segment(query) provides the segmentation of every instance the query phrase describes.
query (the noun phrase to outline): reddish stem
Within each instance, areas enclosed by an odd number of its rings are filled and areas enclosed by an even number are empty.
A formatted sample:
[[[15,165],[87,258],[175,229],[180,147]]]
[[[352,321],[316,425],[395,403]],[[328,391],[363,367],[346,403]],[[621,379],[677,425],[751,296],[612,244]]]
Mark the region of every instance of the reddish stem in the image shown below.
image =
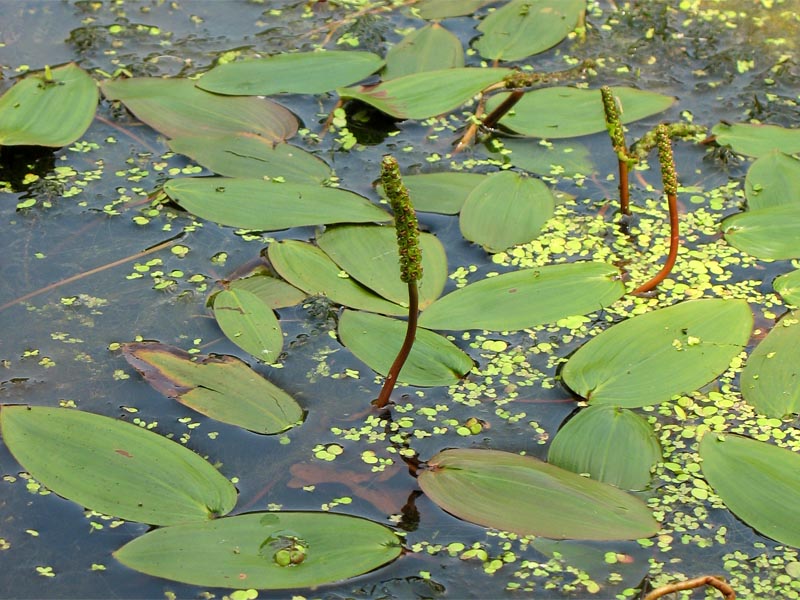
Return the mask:
[[[413,280],[408,282],[409,309],[406,335],[402,345],[390,369],[378,398],[372,402],[373,406],[380,409],[386,407],[389,402],[391,393],[396,383],[399,374],[412,348],[415,338],[419,309],[419,304],[417,282]]]
[[[629,164],[627,160],[620,157],[618,161],[619,169],[619,181],[620,209],[623,214],[629,216],[631,213],[629,207]]]
[[[721,592],[725,600],[735,600],[736,596],[734,591],[729,584],[719,578],[712,576],[704,576],[689,580],[663,586],[648,593],[644,600],[656,600],[664,596],[675,592],[694,589],[703,586],[710,586],[715,588]]]
[[[671,271],[675,264],[680,243],[677,198],[676,194],[668,194],[670,233],[670,247],[668,256],[666,262],[657,275],[647,282],[637,288],[631,293],[635,295],[650,291],[663,281]]]

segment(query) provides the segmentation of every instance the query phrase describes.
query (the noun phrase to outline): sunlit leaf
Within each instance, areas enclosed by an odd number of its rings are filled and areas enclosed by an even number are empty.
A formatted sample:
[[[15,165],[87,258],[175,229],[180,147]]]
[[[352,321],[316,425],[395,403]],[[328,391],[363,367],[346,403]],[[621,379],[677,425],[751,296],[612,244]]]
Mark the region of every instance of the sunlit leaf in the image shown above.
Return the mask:
[[[521,100],[514,106],[513,112],[502,118],[500,123],[513,131],[527,136],[553,139],[575,137],[606,131],[605,117],[599,89],[584,89],[565,87],[548,87],[525,93]],[[612,93],[617,97],[623,108],[620,118],[623,123],[630,123],[666,110],[675,102],[675,98],[652,92],[647,92],[625,87],[612,87]],[[487,110],[493,110],[508,95],[504,93],[492,96],[487,104]]]
[[[493,68],[453,68],[412,74],[371,86],[344,88],[337,90],[340,96],[347,99],[356,99],[366,103],[389,115],[399,119],[423,119],[449,112],[465,103],[489,85],[502,81],[505,77],[513,72],[509,69]]]
[[[157,529],[131,541],[114,553],[115,558],[128,567],[152,576],[199,586],[223,588],[273,589],[305,588],[347,579],[375,569],[397,558],[402,550],[402,543],[392,530],[382,525],[354,516],[320,512],[281,512],[245,514],[204,523],[181,525]],[[299,548],[303,558],[300,563],[281,566],[279,552]]]
[[[403,182],[407,188],[414,208],[418,211],[445,214],[457,214],[468,196],[475,187],[485,179],[486,175],[462,172],[442,172],[436,173],[403,176]]]
[[[321,160],[304,150],[286,143],[277,143],[258,135],[250,133],[238,133],[229,135],[215,136],[201,135],[183,136],[169,140],[168,144],[173,151],[188,156],[199,164],[220,175],[231,177],[253,178],[258,177],[281,178],[289,182],[320,184],[331,176],[331,169]]]
[[[629,407],[636,407],[659,404],[677,394],[691,392],[708,383],[728,368],[732,360],[748,342],[754,319],[745,300],[703,299],[686,302],[640,315],[617,324],[592,339],[571,356],[561,372],[562,381],[575,392],[595,404]]]
[[[303,301],[308,296],[303,291],[275,277],[258,273],[251,276],[231,281],[228,287],[232,290],[245,290],[257,296],[272,309],[294,306]]]
[[[200,88],[215,93],[233,95],[270,95],[280,93],[321,94],[360,81],[383,66],[383,60],[376,54],[360,51],[322,51],[278,54],[270,57],[227,63],[211,69],[195,84]]]
[[[745,182],[745,191],[748,207],[751,211],[796,203],[800,203],[800,160],[776,151],[773,151],[764,155],[753,163],[748,170]]]
[[[800,306],[800,269],[787,273],[776,278],[773,283],[774,290],[783,298],[785,303],[795,306]]]
[[[722,226],[725,239],[729,244],[760,259],[776,260],[800,257],[800,203],[794,203],[734,215],[724,220]]]
[[[168,196],[194,215],[223,225],[253,230],[271,231],[294,227],[349,222],[372,222],[389,220],[389,215],[363,197],[345,190],[300,183],[277,183],[260,179],[204,177],[196,178],[188,177],[166,181],[164,189]]]
[[[699,446],[703,475],[728,508],[738,517],[762,534],[784,544],[800,547],[800,453],[737,435],[706,433]]]
[[[585,145],[571,140],[567,141],[556,140],[543,146],[540,140],[514,139],[503,139],[503,147],[511,151],[509,158],[514,166],[539,175],[552,176],[573,176],[579,174],[586,176],[595,173],[597,169],[593,163],[590,151]]]
[[[760,413],[772,417],[780,418],[800,413],[800,313],[792,312],[785,315],[752,352],[741,375],[740,385],[743,398]]]
[[[435,23],[413,31],[388,50],[386,57],[386,67],[383,74],[383,79],[388,80],[418,72],[460,67],[464,67],[464,53],[460,40],[446,29]]]
[[[460,219],[460,227],[462,234],[466,239],[481,245],[489,252],[498,252],[519,244],[528,242],[536,238],[545,222],[553,215],[554,207],[553,195],[545,184],[537,179],[526,177],[511,171],[502,171],[489,176],[470,193],[461,210]]]
[[[540,53],[558,44],[574,29],[582,12],[586,9],[586,0],[512,0],[487,16],[477,28],[483,34],[473,45],[483,58],[495,60],[515,61]]]
[[[794,154],[800,152],[800,129],[789,129],[773,125],[767,125],[743,123],[719,123],[712,128],[712,133],[716,138],[717,144],[730,147],[735,152],[748,156],[759,157],[776,150],[786,154]]]
[[[584,477],[530,457],[494,450],[472,449],[454,449],[441,452],[428,461],[428,468],[418,475],[418,485],[431,500],[457,517],[481,525],[525,535],[534,535],[557,539],[612,540],[645,538],[653,535],[660,529],[646,505],[638,499],[612,486]]]
[[[50,70],[52,81],[47,81],[45,72],[29,75],[17,83],[0,98],[0,146],[31,145],[58,147],[70,144],[82,136],[93,121],[98,100],[98,92],[96,82],[74,63]]]
[[[388,226],[356,226],[332,227],[316,239],[319,247],[353,278],[367,288],[396,304],[408,307],[408,286],[400,278],[399,256],[395,228]],[[423,275],[418,284],[420,310],[426,308],[442,293],[448,275],[445,251],[441,243],[434,235],[422,232],[418,238],[422,255]]]
[[[441,19],[459,16],[469,15],[486,5],[498,1],[496,0],[422,0],[414,6],[418,11],[421,18],[426,19]]]
[[[516,271],[478,281],[444,296],[432,304],[420,317],[420,325],[432,329],[456,330],[471,329],[485,329],[495,331],[517,330],[555,321],[565,317],[593,312],[611,304],[624,293],[618,270],[606,264],[597,262],[577,262],[568,264],[547,266],[541,268]]]
[[[283,337],[279,323],[271,307],[254,294],[242,289],[229,289],[220,292],[214,296],[213,304],[214,316],[220,328],[233,343],[263,362],[275,362],[283,346]]]
[[[651,479],[651,470],[661,457],[661,449],[652,427],[645,419],[626,409],[603,405],[598,405],[582,409],[560,429],[554,438],[549,449],[547,462],[576,473],[587,473],[594,479],[625,489],[637,490],[645,488]]]
[[[156,390],[213,419],[244,428],[257,433],[270,434],[281,432],[299,423],[303,417],[303,411],[294,399],[285,392],[259,375],[243,362],[232,356],[210,356],[195,362],[196,357],[176,348],[160,344],[144,342],[123,344],[123,352],[126,359]]]
[[[407,329],[406,322],[370,313],[346,310],[340,316],[339,327],[339,335],[344,345],[357,357],[378,373],[386,376],[402,344]],[[449,385],[455,383],[471,370],[473,363],[472,359],[441,335],[424,329],[417,329],[415,341],[409,356],[398,377],[398,382],[418,386],[430,386]]]
[[[183,136],[215,136],[239,133],[250,133],[262,136],[273,142],[280,142],[294,135],[298,126],[296,118],[286,109],[271,100],[256,98],[229,98],[206,92],[198,88],[189,79],[169,79],[142,77],[128,79],[106,80],[101,85],[102,93],[110,100],[120,100],[139,119],[166,136],[172,138]]]
[[[187,448],[149,430],[121,421],[72,409],[44,407],[4,406],[0,410],[0,426],[4,443],[27,472],[54,492],[87,508],[127,520],[162,525],[208,520],[228,513],[235,506],[237,493],[232,484],[209,463]]]
[[[294,240],[284,240],[270,244],[268,251],[268,257],[276,271],[293,285],[311,295],[323,295],[334,303],[353,308],[391,315],[406,315],[408,309],[388,301],[362,286],[348,275],[324,252],[311,244]]]

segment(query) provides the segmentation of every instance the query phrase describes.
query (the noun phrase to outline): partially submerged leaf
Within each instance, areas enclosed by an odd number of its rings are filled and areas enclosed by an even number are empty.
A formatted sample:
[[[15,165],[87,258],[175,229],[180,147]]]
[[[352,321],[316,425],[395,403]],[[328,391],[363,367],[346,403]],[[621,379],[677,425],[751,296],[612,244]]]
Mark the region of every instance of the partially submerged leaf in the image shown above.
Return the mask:
[[[0,428],[4,443],[27,472],[54,492],[87,508],[124,519],[158,525],[169,525],[192,521],[205,521],[228,513],[236,503],[237,493],[232,484],[209,463],[187,448],[153,432],[119,420],[71,409],[45,407],[3,406],[0,410]]]
[[[383,79],[388,80],[413,73],[450,68],[459,68],[464,66],[464,53],[460,40],[446,29],[435,23],[413,31],[388,50],[386,57],[386,67],[383,74]]]
[[[231,356],[209,356],[197,362],[187,353],[176,348],[156,343],[124,343],[123,353],[127,361],[158,391],[213,419],[244,428],[257,433],[270,434],[278,433],[294,426],[303,419],[303,411],[297,402],[285,392],[259,375],[239,359]]]
[[[745,182],[745,192],[747,200],[748,209],[752,211],[776,206],[800,203],[800,160],[779,152],[774,151],[764,155],[753,163],[748,170]]]
[[[201,177],[189,178],[171,179],[165,183],[164,190],[169,197],[180,204],[184,209],[200,217],[223,225],[253,230],[270,231],[294,227],[349,222],[376,222],[389,220],[389,215],[366,199],[352,192],[340,189],[299,183],[279,183],[258,179]]]
[[[213,521],[206,524],[192,524],[156,529],[130,542],[114,553],[115,558],[128,567],[152,576],[204,587],[264,589],[288,589],[313,587],[346,579],[371,571],[397,558],[402,551],[401,541],[390,528],[358,517],[324,512],[281,512],[245,514]],[[284,550],[300,552],[297,564],[284,560],[279,553]]]
[[[233,343],[262,361],[275,363],[283,346],[283,337],[279,322],[271,307],[254,294],[242,289],[229,289],[220,292],[214,296],[213,305],[214,315],[220,328]]]
[[[800,203],[794,203],[737,214],[724,220],[722,226],[725,239],[729,244],[760,259],[777,260],[800,257]]]
[[[51,70],[52,81],[47,81],[46,72],[28,75],[0,97],[0,146],[27,145],[58,147],[70,144],[82,136],[93,121],[98,101],[98,92],[96,82],[74,62]]]
[[[717,144],[730,147],[734,152],[748,156],[759,157],[776,150],[785,154],[794,154],[800,152],[800,129],[789,129],[777,126],[745,123],[719,123],[712,128],[712,133],[716,138]]]
[[[418,485],[431,500],[457,517],[481,525],[525,535],[534,535],[557,539],[614,540],[645,538],[653,535],[660,529],[646,505],[639,499],[612,486],[586,478],[531,457],[493,450],[471,449],[454,449],[441,452],[428,461],[428,469],[418,474]]]
[[[640,315],[617,324],[584,344],[567,362],[561,373],[562,381],[576,393],[593,403],[625,407],[637,407],[660,404],[677,394],[692,392],[712,380],[728,368],[731,361],[747,344],[753,324],[752,314],[745,300],[702,299],[686,302]]]
[[[372,369],[383,375],[387,374],[403,342],[407,327],[405,322],[370,313],[345,310],[340,317],[339,326],[339,335],[343,344]],[[429,386],[450,385],[462,379],[473,367],[472,359],[441,335],[424,329],[418,329],[411,352],[398,377],[399,382],[417,386]]]
[[[555,321],[570,316],[589,313],[610,305],[624,293],[618,270],[604,263],[594,262],[577,262],[568,264],[546,266],[541,268],[520,270],[481,280],[444,296],[432,304],[420,317],[420,325],[432,329],[456,330],[471,329],[485,329],[495,331],[517,330]]]
[[[485,179],[487,175],[463,172],[443,172],[435,173],[403,176],[403,182],[407,188],[414,208],[418,211],[445,214],[457,214],[473,189]]]

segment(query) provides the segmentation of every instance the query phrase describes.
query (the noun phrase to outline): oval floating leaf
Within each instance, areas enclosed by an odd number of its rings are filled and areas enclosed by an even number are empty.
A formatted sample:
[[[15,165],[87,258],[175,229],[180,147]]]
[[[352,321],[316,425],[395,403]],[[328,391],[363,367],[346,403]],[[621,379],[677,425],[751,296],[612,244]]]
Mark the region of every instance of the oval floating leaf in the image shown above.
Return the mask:
[[[408,285],[401,281],[396,234],[394,227],[368,226],[343,226],[329,229],[317,239],[318,246],[352,277],[364,286],[390,301],[403,307],[408,307]],[[423,275],[418,284],[420,310],[424,309],[442,294],[448,274],[445,251],[441,243],[434,235],[422,232],[419,239],[422,256]]]
[[[241,587],[256,589],[285,589],[311,587],[343,580],[375,569],[397,558],[402,550],[402,543],[390,528],[358,517],[322,512],[270,512],[245,514],[201,524],[189,524],[157,529],[133,540],[114,553],[115,557],[126,566],[149,575],[199,586],[224,588]],[[300,552],[299,564],[284,564],[279,554],[283,550]]]
[[[278,320],[271,307],[254,294],[242,289],[222,290],[214,296],[213,305],[214,315],[220,328],[231,341],[260,360],[266,362],[276,362],[283,345],[283,337]]]
[[[354,193],[342,189],[295,183],[277,183],[259,179],[198,177],[168,180],[163,188],[170,198],[179,203],[183,208],[199,217],[227,226],[264,231],[278,230],[294,227],[349,222],[367,222],[386,221],[391,219],[386,213],[366,199]]]
[[[360,81],[384,66],[380,56],[369,52],[357,51],[319,51],[281,54],[259,59],[246,60],[224,64],[210,70],[196,83],[197,87],[220,94],[235,95],[270,95],[280,93],[321,94]]]
[[[482,280],[448,294],[433,303],[420,317],[419,325],[432,329],[456,330],[469,329],[483,329],[495,331],[517,330],[555,321],[570,316],[589,313],[610,305],[624,293],[618,270],[604,263],[588,262],[578,262],[517,271]]]
[[[356,99],[366,103],[389,115],[399,119],[423,119],[449,112],[465,103],[485,88],[502,80],[514,71],[509,69],[493,68],[460,68],[429,71],[409,75],[371,86],[362,86],[358,88],[344,88],[337,90],[340,96],[347,99]]]
[[[547,462],[576,473],[587,473],[594,479],[625,489],[639,490],[647,486],[651,478],[651,470],[661,457],[661,449],[652,427],[645,419],[626,409],[603,405],[598,405],[582,409],[560,429],[554,438],[549,449]]]
[[[800,269],[778,276],[772,284],[776,292],[781,296],[785,303],[795,306],[800,306]]]
[[[403,182],[407,188],[415,210],[443,214],[457,214],[473,189],[485,179],[486,175],[462,172],[444,172],[416,175],[407,175],[403,177]]]
[[[509,158],[512,164],[527,171],[540,175],[573,176],[579,174],[586,176],[596,172],[589,149],[584,145],[574,141],[564,141],[558,140],[542,145],[541,140],[515,139],[503,139],[504,148],[511,151]]]
[[[561,373],[563,382],[575,392],[593,403],[632,408],[659,404],[677,394],[691,392],[706,384],[727,369],[731,361],[748,342],[754,319],[745,300],[705,299],[685,302],[628,319],[603,332],[585,344],[569,359]]]
[[[515,61],[540,53],[558,44],[575,28],[581,14],[586,8],[586,0],[513,0],[487,16],[476,29],[484,34],[473,45],[483,58],[495,60]]]
[[[75,64],[70,64],[50,70],[51,80],[47,80],[47,72],[30,75],[18,82],[0,98],[0,145],[6,146],[19,145],[31,145],[57,147],[68,145],[80,138],[92,123],[98,102],[98,92],[96,83],[89,75]]]
[[[486,5],[497,1],[495,0],[422,0],[414,6],[418,11],[421,18],[426,19],[442,19],[451,17],[469,15]]]
[[[485,526],[517,533],[559,539],[613,540],[645,538],[655,534],[660,529],[646,505],[638,499],[612,486],[586,478],[531,457],[493,450],[455,449],[441,452],[428,461],[429,468],[418,475],[418,484],[427,496],[445,510],[462,519]]]
[[[338,332],[343,344],[372,369],[382,375],[386,375],[402,345],[406,330],[406,322],[369,313],[345,310],[340,317]],[[429,386],[450,385],[462,379],[473,367],[472,359],[441,335],[424,329],[418,329],[412,350],[398,377],[399,382],[417,386]]]
[[[514,107],[513,112],[502,118],[500,123],[511,130],[527,136],[555,139],[581,136],[606,131],[605,117],[599,89],[582,89],[566,87],[550,87],[527,92]],[[675,101],[674,97],[623,87],[613,87],[612,92],[625,108],[620,116],[623,123],[630,123],[661,112],[670,107]],[[499,94],[492,97],[487,104],[487,110],[493,110],[508,94]]]
[[[745,192],[749,210],[757,210],[796,203],[800,203],[800,160],[779,152],[774,151],[764,155],[753,163],[748,170],[745,182]]]
[[[297,120],[287,109],[269,100],[257,98],[227,98],[206,92],[198,88],[189,79],[167,79],[142,77],[129,79],[107,80],[101,84],[102,91],[108,100],[120,100],[139,119],[154,129],[171,138],[183,136],[215,136],[239,133],[250,133],[262,136],[273,142],[280,142],[294,135],[298,126]]]
[[[703,474],[709,484],[734,514],[762,534],[784,544],[800,547],[800,454],[762,442],[737,435],[706,433],[699,446]]]
[[[792,312],[784,316],[752,352],[741,375],[741,391],[744,399],[760,413],[770,417],[783,418],[800,412],[800,314]]]
[[[386,55],[386,67],[383,74],[383,79],[388,80],[418,72],[452,68],[459,68],[464,66],[464,53],[460,40],[446,29],[435,23],[413,31],[404,37],[400,42],[389,49]]]
[[[288,182],[320,184],[331,176],[331,169],[321,160],[304,150],[286,143],[275,143],[261,136],[249,133],[239,133],[221,136],[183,136],[169,140],[168,144],[173,151],[188,156],[199,164],[220,175],[231,177],[253,178],[258,177],[281,178]]]
[[[745,123],[719,123],[712,128],[712,133],[716,138],[717,144],[730,147],[734,152],[748,156],[759,157],[776,150],[785,154],[794,154],[800,152],[800,129],[789,129],[777,126]]]
[[[232,290],[244,290],[256,295],[263,302],[273,309],[298,305],[306,298],[307,294],[295,287],[281,280],[271,276],[262,274],[256,274],[247,277],[231,281],[228,287]]]
[[[311,244],[294,240],[284,240],[270,244],[268,251],[268,257],[276,271],[285,279],[310,295],[324,295],[334,303],[353,308],[391,315],[405,315],[408,309],[388,301],[365,288],[351,278],[321,250]]]
[[[462,208],[460,216],[460,228],[463,236],[468,240],[479,244],[490,252],[500,252],[518,244],[529,242],[537,237],[544,223],[554,214],[554,199],[548,187],[540,180],[531,178],[509,171],[502,171],[487,177],[468,197]]]
[[[33,477],[58,494],[87,508],[128,520],[158,525],[168,525],[191,521],[204,521],[228,513],[236,503],[237,493],[233,485],[210,464],[192,451],[149,430],[117,420],[72,409],[43,407],[3,406],[0,410],[0,425],[3,441],[18,461]]]
[[[722,226],[725,240],[734,247],[760,259],[773,260],[789,259],[800,256],[800,203],[796,203],[737,214],[724,220]]]
[[[156,390],[213,419],[244,428],[257,433],[270,434],[279,433],[299,423],[303,417],[303,411],[294,399],[285,392],[259,375],[240,360],[231,356],[210,356],[199,362],[194,361],[192,355],[172,347],[156,343],[129,343],[123,345],[123,352],[126,359]]]

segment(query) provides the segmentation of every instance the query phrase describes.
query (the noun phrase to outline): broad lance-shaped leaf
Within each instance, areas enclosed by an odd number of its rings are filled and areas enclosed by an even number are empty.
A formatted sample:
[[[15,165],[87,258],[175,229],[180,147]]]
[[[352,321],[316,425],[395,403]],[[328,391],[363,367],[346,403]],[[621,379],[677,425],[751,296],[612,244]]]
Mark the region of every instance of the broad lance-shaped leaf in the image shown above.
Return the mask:
[[[798,269],[777,277],[773,282],[773,286],[776,292],[781,296],[785,303],[795,306],[800,306],[800,269]]]
[[[281,142],[295,134],[298,126],[297,119],[284,107],[269,100],[258,98],[227,98],[201,90],[189,79],[168,79],[143,77],[129,79],[107,80],[101,84],[102,91],[108,100],[120,100],[139,119],[161,133],[171,138],[189,135],[215,136],[239,133],[250,133],[260,135],[273,142]]]
[[[730,147],[734,152],[754,157],[759,157],[776,150],[786,154],[794,154],[800,152],[800,129],[789,129],[777,126],[745,123],[719,123],[712,128],[712,133],[718,145]]]
[[[503,140],[504,149],[512,151],[508,157],[514,166],[539,175],[546,175],[573,176],[579,174],[586,176],[597,172],[589,148],[585,145],[572,140],[555,140],[542,145],[541,140],[521,139],[508,138]]]
[[[785,315],[752,352],[742,373],[740,385],[744,399],[760,413],[772,417],[781,418],[800,413],[800,313],[795,311]]]
[[[419,12],[421,18],[426,19],[441,19],[459,16],[469,15],[486,5],[494,2],[497,0],[422,0],[414,6]]]
[[[449,112],[465,103],[485,88],[500,81],[513,72],[509,69],[493,68],[461,68],[438,70],[412,74],[371,86],[344,88],[337,90],[342,98],[360,100],[395,118],[402,119],[423,119]]]
[[[566,87],[548,87],[525,93],[521,100],[515,105],[513,111],[501,119],[500,123],[513,131],[527,136],[552,139],[574,137],[592,134],[606,130],[606,125],[600,90],[595,88],[591,90]],[[613,94],[625,108],[620,117],[623,123],[630,123],[661,112],[670,107],[675,101],[674,97],[623,87],[611,87]],[[493,110],[508,95],[504,93],[492,96],[487,104],[487,110]]]
[[[723,220],[722,228],[725,239],[729,244],[760,259],[771,260],[779,260],[800,257],[800,203],[793,203],[738,214]]]
[[[800,204],[800,160],[776,151],[772,151],[758,159],[752,164],[748,170],[745,182],[745,191],[748,209],[752,211],[783,205]]]
[[[122,350],[126,359],[159,392],[213,419],[264,434],[279,433],[299,423],[303,417],[303,411],[294,399],[285,392],[259,375],[240,360],[231,356],[209,356],[197,363],[189,353],[160,343],[125,343]]]
[[[89,75],[75,64],[71,63],[49,71],[52,80],[47,80],[47,71],[30,75],[18,82],[0,98],[0,146],[29,145],[56,147],[68,145],[80,138],[92,123],[98,102],[98,92],[96,83]]]
[[[307,297],[306,293],[282,280],[278,279],[259,270],[254,274],[238,279],[229,282],[228,287],[232,290],[242,290],[250,292],[258,297],[272,309],[294,306],[300,303]]]
[[[742,350],[749,340],[754,319],[745,300],[703,299],[686,302],[640,315],[615,325],[584,344],[567,362],[561,374],[563,382],[575,392],[593,403],[632,408],[659,404],[678,394],[692,392],[715,378],[728,368],[732,359]]]
[[[760,533],[783,544],[800,547],[800,456],[798,452],[741,436],[729,434],[722,435],[709,432],[702,439],[699,448],[703,475],[716,493],[735,515]]]
[[[366,199],[354,193],[342,189],[295,183],[279,183],[256,179],[200,177],[168,180],[164,186],[164,192],[186,210],[200,217],[223,225],[253,230],[270,231],[294,227],[349,222],[373,222],[390,220],[389,215]]]
[[[213,68],[197,81],[197,87],[220,94],[237,95],[270,95],[279,93],[320,94],[360,81],[383,66],[383,60],[376,54],[360,51],[317,51],[279,54],[264,58],[227,63]]]
[[[276,362],[283,345],[283,337],[279,322],[271,307],[253,293],[240,289],[222,290],[214,296],[213,305],[214,315],[220,328],[231,341],[260,360],[266,362]]]
[[[428,461],[428,469],[419,473],[417,481],[424,493],[436,504],[457,517],[481,525],[525,535],[534,535],[557,539],[614,540],[646,538],[655,534],[659,528],[650,511],[641,500],[614,487],[559,468],[532,457],[494,450],[470,449],[454,449],[441,452]]]
[[[413,73],[450,68],[459,68],[464,66],[464,52],[460,40],[453,34],[438,24],[434,23],[413,31],[404,37],[400,42],[389,49],[386,56],[386,67],[383,74],[383,79],[388,80]]]
[[[406,186],[413,204],[416,211],[444,214],[457,214],[473,189],[483,181],[487,176],[482,174],[461,172],[442,172],[436,173],[403,176],[403,182]]]
[[[307,588],[343,580],[371,571],[397,558],[403,550],[401,540],[387,527],[358,517],[324,512],[280,512],[244,514],[201,524],[189,524],[157,529],[131,541],[114,553],[115,558],[128,567],[152,576],[204,587],[263,589],[282,589]],[[293,551],[297,553],[297,565],[286,560]]]
[[[499,252],[521,243],[526,243],[536,238],[545,222],[553,215],[554,209],[553,195],[545,184],[539,180],[523,176],[512,171],[502,171],[489,176],[470,193],[461,210],[460,217],[460,227],[462,234],[466,239],[479,244],[490,252]]]
[[[54,492],[87,508],[124,519],[158,525],[168,525],[193,521],[205,521],[228,513],[236,503],[237,493],[233,485],[209,463],[187,448],[151,431],[119,420],[71,409],[46,407],[4,406],[0,410],[0,427],[3,441],[25,470]]]
[[[552,322],[570,316],[590,313],[608,306],[624,294],[624,287],[619,278],[619,270],[600,262],[577,262],[510,272],[473,283],[440,298],[421,314],[419,324],[426,328],[447,330],[484,329],[494,331],[510,331]]]
[[[661,458],[661,449],[652,427],[645,419],[626,409],[603,405],[597,405],[582,409],[560,429],[554,438],[549,449],[548,462],[576,473],[587,473],[594,479],[625,489],[637,490],[645,488],[651,479],[651,470]]]
[[[380,374],[386,375],[402,345],[406,330],[406,322],[375,314],[345,310],[340,317],[338,330],[341,341],[354,355]],[[472,359],[441,335],[424,329],[418,329],[411,352],[398,377],[399,382],[417,386],[429,386],[450,385],[457,382],[467,374],[473,367]]]

